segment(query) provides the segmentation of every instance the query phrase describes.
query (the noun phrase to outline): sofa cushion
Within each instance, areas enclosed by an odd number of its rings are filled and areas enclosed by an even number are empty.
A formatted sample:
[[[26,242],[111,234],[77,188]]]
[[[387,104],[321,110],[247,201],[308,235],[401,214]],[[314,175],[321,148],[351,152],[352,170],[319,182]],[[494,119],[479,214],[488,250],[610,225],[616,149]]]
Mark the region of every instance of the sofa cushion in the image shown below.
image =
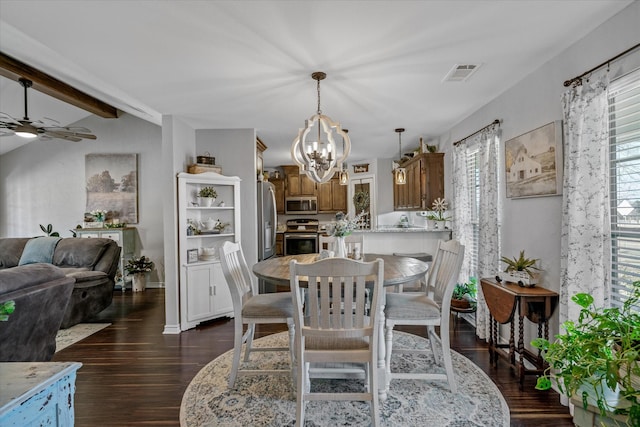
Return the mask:
[[[4,269],[14,267],[18,265],[21,255],[26,244],[31,239],[27,237],[28,238],[4,238],[0,239],[0,269]]]
[[[23,265],[37,263],[51,263],[53,259],[53,255],[56,247],[61,238],[57,237],[45,236],[46,237],[41,237],[30,239],[26,244],[23,251],[18,265]]]
[[[82,271],[82,269],[64,269],[63,269],[68,277],[73,277],[76,282],[76,288],[79,287],[83,283],[94,281],[101,279],[106,279],[108,282],[108,277],[106,273],[101,271]],[[74,271],[66,271],[68,270],[76,270]]]
[[[0,295],[26,287],[40,284],[46,282],[65,277],[64,271],[54,265],[42,263],[36,263],[7,269],[0,271]]]
[[[108,239],[96,238],[87,239],[85,238],[68,238],[61,240],[56,248],[53,259],[53,264],[60,267],[85,267],[92,270],[106,249],[108,244],[113,241]]]

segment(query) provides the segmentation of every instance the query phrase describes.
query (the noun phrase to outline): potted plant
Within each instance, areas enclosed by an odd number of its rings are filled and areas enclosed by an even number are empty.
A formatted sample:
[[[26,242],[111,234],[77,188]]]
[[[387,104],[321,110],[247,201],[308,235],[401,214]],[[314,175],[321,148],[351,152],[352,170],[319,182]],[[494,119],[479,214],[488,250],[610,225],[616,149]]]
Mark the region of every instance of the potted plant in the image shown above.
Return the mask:
[[[11,300],[0,303],[0,321],[8,321],[9,317],[9,315],[13,313],[15,309],[15,301]]]
[[[211,207],[215,201],[217,196],[217,192],[214,187],[209,186],[205,186],[199,190],[198,196],[200,205],[206,207]]]
[[[541,350],[543,358],[550,364],[542,376],[538,378],[536,388],[540,390],[548,390],[554,381],[560,391],[570,397],[575,396],[582,401],[585,410],[591,402],[599,409],[601,417],[610,414],[628,416],[628,425],[640,426],[640,388],[637,381],[640,374],[640,313],[637,306],[640,301],[640,281],[633,282],[633,290],[621,308],[596,308],[593,304],[593,298],[590,294],[579,293],[572,297],[572,301],[582,307],[577,322],[568,321],[563,324],[564,334],[556,336],[556,340],[552,343],[542,338],[533,340],[532,345]],[[609,390],[618,390],[620,398],[614,406],[605,398]]]
[[[525,251],[521,250],[518,258],[514,257],[511,259],[505,256],[501,257],[501,261],[506,264],[505,273],[510,273],[503,277],[497,276],[500,280],[504,279],[504,280],[516,283],[521,286],[533,287],[539,280],[539,275],[536,271],[540,269],[535,266],[538,259],[530,258],[525,257]]]
[[[475,298],[477,290],[477,279],[474,277],[470,277],[468,283],[459,283],[455,285],[452,295],[451,306],[461,309],[468,309],[475,305],[476,301]]]
[[[140,256],[142,257],[130,259],[124,267],[128,274],[131,274],[133,278],[132,285],[132,290],[135,292],[140,291],[144,291],[146,287],[146,273],[151,271],[154,267],[154,263],[150,259],[145,256]]]

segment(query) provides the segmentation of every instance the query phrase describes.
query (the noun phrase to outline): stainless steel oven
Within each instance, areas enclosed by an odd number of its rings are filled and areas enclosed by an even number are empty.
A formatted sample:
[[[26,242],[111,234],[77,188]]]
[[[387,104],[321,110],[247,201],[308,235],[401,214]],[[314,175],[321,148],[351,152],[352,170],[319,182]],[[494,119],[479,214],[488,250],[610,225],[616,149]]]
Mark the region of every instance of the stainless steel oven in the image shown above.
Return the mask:
[[[284,255],[291,255],[313,253],[319,253],[319,242],[318,235],[319,221],[314,219],[301,219],[287,220],[287,228],[284,234]]]

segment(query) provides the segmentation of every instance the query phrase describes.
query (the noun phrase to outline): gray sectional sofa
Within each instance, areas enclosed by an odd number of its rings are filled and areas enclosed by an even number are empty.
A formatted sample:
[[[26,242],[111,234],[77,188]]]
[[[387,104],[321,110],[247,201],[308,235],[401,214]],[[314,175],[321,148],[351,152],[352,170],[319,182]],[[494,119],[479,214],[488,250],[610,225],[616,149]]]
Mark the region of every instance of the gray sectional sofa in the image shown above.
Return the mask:
[[[66,276],[63,270],[51,264],[36,263],[0,270],[0,303],[14,300],[15,310],[6,321],[0,322],[0,362],[45,362],[51,360],[56,348],[56,336],[71,297],[75,280],[71,277]]]
[[[115,282],[115,277],[118,269],[121,249],[114,240],[102,238],[62,238],[56,243],[52,258],[51,264],[61,269],[64,275],[75,280],[71,297],[62,320],[61,328],[67,328],[76,324],[92,318],[111,304]],[[30,238],[0,238],[0,273],[5,269],[13,269],[18,267],[22,254]]]

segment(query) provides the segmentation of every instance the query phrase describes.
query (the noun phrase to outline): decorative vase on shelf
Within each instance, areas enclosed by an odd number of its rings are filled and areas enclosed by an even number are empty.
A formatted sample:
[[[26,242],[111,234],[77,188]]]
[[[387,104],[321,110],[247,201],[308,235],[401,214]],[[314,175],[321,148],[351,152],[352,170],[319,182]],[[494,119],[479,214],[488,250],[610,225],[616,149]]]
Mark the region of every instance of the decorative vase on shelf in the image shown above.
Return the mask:
[[[336,236],[336,238],[334,246],[334,253],[335,257],[347,258],[348,255],[347,250],[345,238],[344,236]]]
[[[140,292],[145,290],[146,288],[146,273],[134,273],[133,275],[132,284],[132,288],[133,292]]]

